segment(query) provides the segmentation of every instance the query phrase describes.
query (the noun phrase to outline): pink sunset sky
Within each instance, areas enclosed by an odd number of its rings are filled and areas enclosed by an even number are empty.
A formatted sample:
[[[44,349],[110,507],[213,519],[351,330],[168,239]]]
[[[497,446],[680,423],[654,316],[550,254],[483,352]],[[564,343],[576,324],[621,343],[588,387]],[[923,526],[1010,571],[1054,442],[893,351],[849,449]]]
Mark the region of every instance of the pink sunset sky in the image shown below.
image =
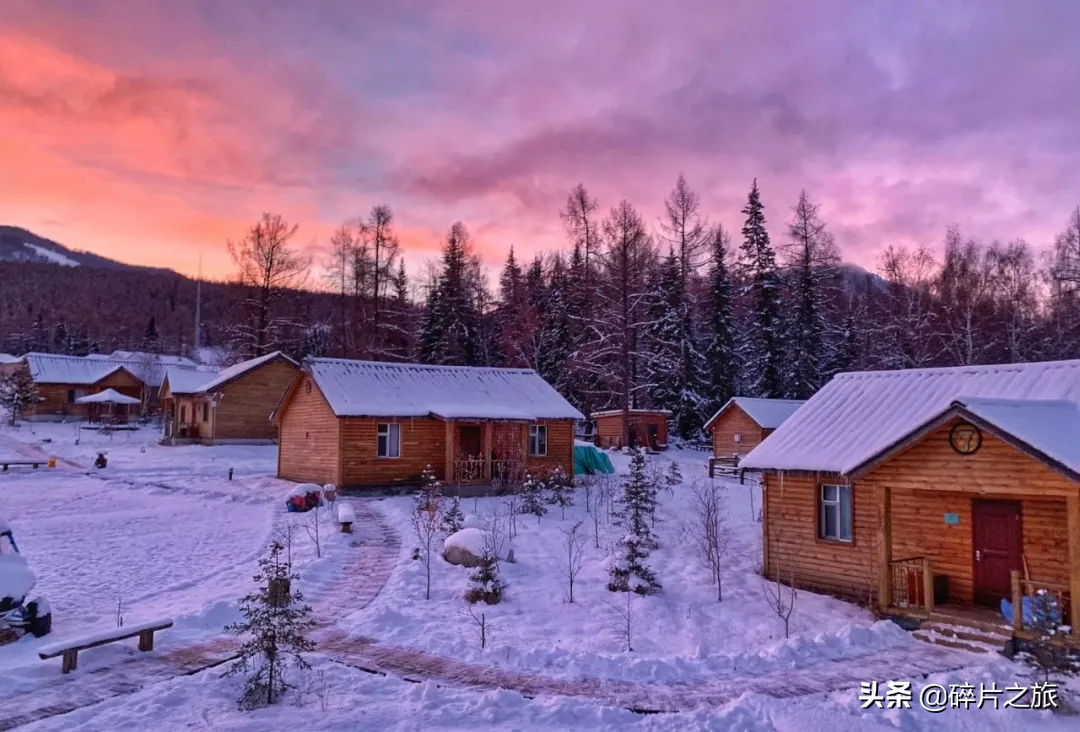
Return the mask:
[[[819,202],[847,260],[872,268],[887,244],[938,244],[950,223],[983,240],[1024,238],[1045,248],[1080,201],[1080,5],[1070,0],[849,0],[722,2],[715,0],[549,0],[531,3],[502,0],[272,0],[0,0],[0,223],[22,226],[67,245],[132,263],[168,267],[193,275],[201,254],[206,274],[223,277],[232,269],[224,246],[267,210],[300,224],[301,245],[322,248],[334,227],[384,201],[394,207],[411,270],[435,254],[452,221],[465,221],[485,262],[497,266],[512,244],[523,256],[567,246],[558,212],[571,186],[584,182],[605,209],[626,197],[653,221],[680,171],[700,194],[711,219],[737,231],[750,179],[758,177],[773,238],[780,238],[801,187]]]

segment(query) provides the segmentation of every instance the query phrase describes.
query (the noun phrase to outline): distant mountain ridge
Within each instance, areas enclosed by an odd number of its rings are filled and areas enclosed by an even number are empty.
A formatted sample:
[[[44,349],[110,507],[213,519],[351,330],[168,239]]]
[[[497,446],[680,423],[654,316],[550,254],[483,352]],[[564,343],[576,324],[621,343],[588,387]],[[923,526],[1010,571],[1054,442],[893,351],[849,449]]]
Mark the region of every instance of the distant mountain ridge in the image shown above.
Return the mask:
[[[82,266],[100,269],[118,269],[163,272],[173,272],[167,269],[146,267],[128,264],[89,252],[73,250],[21,227],[0,225],[0,262],[19,262],[45,264],[53,264],[70,267]]]

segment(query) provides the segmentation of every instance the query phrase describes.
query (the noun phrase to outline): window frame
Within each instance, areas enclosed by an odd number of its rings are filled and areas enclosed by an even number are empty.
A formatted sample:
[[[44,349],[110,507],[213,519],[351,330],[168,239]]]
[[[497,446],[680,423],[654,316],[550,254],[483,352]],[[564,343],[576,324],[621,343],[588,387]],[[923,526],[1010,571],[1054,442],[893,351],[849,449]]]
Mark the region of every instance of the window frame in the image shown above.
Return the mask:
[[[401,427],[400,423],[390,422],[384,423],[376,423],[376,453],[377,459],[384,460],[396,460],[401,458],[402,453]],[[385,454],[381,454],[383,452],[381,443],[385,439]],[[393,452],[392,447],[396,447],[396,454],[390,454]],[[396,440],[392,443],[391,436],[396,436]]]
[[[825,482],[818,485],[816,501],[816,538],[818,542],[846,546],[855,546],[855,492],[853,484],[846,484]],[[825,525],[827,508],[835,508],[836,536],[826,536]],[[849,537],[843,539],[843,505],[846,492],[850,518]],[[826,488],[837,488],[837,494],[835,500],[827,500],[825,494]]]
[[[529,427],[528,457],[548,457],[548,440],[549,438],[548,425],[544,424],[531,424]],[[543,452],[539,452],[541,429],[543,437]]]

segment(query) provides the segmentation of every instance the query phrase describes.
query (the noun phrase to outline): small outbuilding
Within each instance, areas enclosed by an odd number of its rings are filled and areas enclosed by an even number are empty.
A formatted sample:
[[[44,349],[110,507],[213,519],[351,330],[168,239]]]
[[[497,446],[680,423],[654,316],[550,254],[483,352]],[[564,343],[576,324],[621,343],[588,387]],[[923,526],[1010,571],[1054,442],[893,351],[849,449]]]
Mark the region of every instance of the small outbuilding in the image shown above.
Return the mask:
[[[77,398],[75,404],[86,405],[88,420],[91,424],[97,423],[104,426],[119,425],[126,425],[129,420],[129,410],[135,408],[136,412],[141,403],[141,399],[120,393],[110,388],[100,392]]]
[[[602,449],[619,448],[630,446],[642,446],[654,451],[666,450],[668,439],[667,422],[671,415],[671,411],[655,409],[612,409],[592,413],[596,423],[596,445]]]
[[[736,463],[750,452],[803,405],[804,401],[738,397],[733,397],[704,424],[704,430],[712,432],[713,454],[717,460],[730,460]]]
[[[521,483],[526,473],[545,475],[560,467],[570,476],[574,462],[574,426],[584,416],[533,370],[446,366],[315,358],[304,360],[274,414],[280,430],[278,477],[294,481],[330,483],[344,487],[386,487],[418,484],[429,465],[440,482],[453,486]]]
[[[187,444],[272,443],[277,437],[277,428],[270,418],[297,370],[297,363],[279,351],[241,362],[216,373],[174,369],[168,369],[161,391],[165,414],[163,443],[168,444]]]
[[[23,359],[41,399],[28,410],[25,418],[33,420],[87,419],[91,405],[78,401],[84,397],[110,389],[116,392],[137,399],[142,405],[147,394],[147,384],[126,364],[110,360],[40,353],[28,353]]]

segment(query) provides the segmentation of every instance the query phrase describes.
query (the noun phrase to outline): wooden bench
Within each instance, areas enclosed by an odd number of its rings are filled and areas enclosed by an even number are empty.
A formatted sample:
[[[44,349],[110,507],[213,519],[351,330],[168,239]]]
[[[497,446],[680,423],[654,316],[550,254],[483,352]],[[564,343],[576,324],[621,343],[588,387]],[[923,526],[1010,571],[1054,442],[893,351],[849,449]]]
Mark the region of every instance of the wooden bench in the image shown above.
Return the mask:
[[[0,466],[2,466],[2,472],[7,472],[10,466],[32,466],[33,469],[38,469],[40,465],[46,464],[47,460],[8,460],[0,459]]]
[[[62,673],[66,674],[77,668],[78,652],[134,637],[139,637],[138,650],[144,652],[152,651],[154,647],[154,633],[172,627],[173,623],[172,619],[167,619],[118,628],[91,636],[52,645],[42,649],[39,653],[40,660],[48,660],[62,655]]]

